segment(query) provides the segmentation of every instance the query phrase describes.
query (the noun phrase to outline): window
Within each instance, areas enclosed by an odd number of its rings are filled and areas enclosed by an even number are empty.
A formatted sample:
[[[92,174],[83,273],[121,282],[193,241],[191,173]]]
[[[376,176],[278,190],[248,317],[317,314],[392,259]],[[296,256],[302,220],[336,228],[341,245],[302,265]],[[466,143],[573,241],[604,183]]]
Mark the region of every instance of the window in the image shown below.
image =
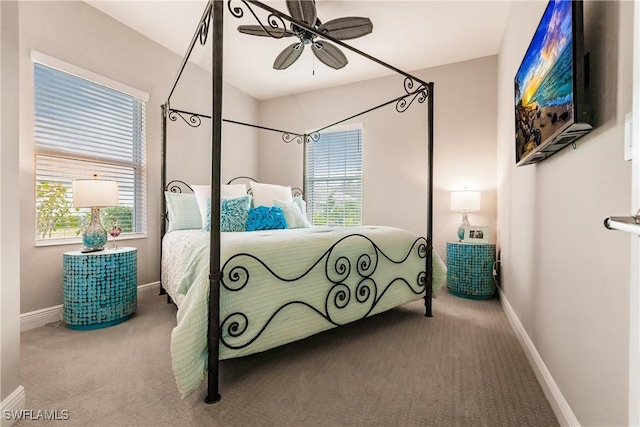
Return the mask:
[[[145,105],[149,95],[44,55],[34,52],[34,86],[36,242],[42,244],[46,242],[65,242],[61,239],[78,238],[90,215],[90,208],[74,209],[70,182],[75,179],[90,179],[94,173],[100,178],[118,181],[120,205],[101,209],[102,224],[108,229],[115,221],[121,227],[123,237],[127,234],[146,234]]]
[[[306,194],[308,209],[308,214],[313,225],[346,226],[359,226],[362,222],[362,129],[361,125],[356,128],[351,127],[321,133],[319,140],[315,142],[311,141],[306,146]]]

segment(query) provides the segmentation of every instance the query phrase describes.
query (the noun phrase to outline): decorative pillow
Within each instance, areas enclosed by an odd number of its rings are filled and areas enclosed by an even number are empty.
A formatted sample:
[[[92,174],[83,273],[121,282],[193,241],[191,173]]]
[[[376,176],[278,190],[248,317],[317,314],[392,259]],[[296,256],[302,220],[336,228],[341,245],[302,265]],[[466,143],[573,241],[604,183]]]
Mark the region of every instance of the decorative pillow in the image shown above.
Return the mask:
[[[293,202],[296,203],[301,211],[304,218],[305,219],[306,227],[313,227],[312,223],[309,222],[307,212],[307,205],[305,200],[304,200],[302,195],[299,195],[292,198]]]
[[[254,182],[250,182],[250,184],[253,196],[253,203],[254,207],[265,206],[274,206],[273,200],[275,199],[289,202],[292,201],[291,190],[290,186],[284,186],[258,183]]]
[[[306,201],[301,197],[303,196],[299,195],[292,198],[293,202],[297,204],[305,219],[307,218],[307,210]]]
[[[249,216],[247,224],[247,231],[265,230],[274,229],[283,229],[287,228],[287,224],[281,208],[276,206],[267,207],[265,206],[260,206],[255,208],[251,208],[249,211]]]
[[[249,210],[251,205],[251,196],[247,195],[241,197],[229,198],[222,198],[220,207],[221,211],[220,216],[220,231],[227,232],[237,232],[246,231],[249,214]],[[211,226],[210,222],[211,198],[207,198],[206,203],[206,216],[203,222],[203,231],[210,231]]]
[[[206,200],[211,197],[211,185],[191,185],[191,186],[196,197],[203,223],[204,223],[204,218],[209,216],[206,209]],[[221,198],[230,198],[243,196],[247,195],[247,187],[243,184],[235,184],[231,185],[221,185]]]
[[[200,229],[202,226],[202,221],[195,195],[191,194],[176,193],[165,191],[165,198],[167,202],[167,206],[169,223],[167,232],[178,230],[193,229]]]
[[[273,200],[275,206],[280,207],[282,210],[287,224],[287,228],[305,228],[310,226],[306,218],[302,214],[302,212],[296,203],[292,201],[288,202],[279,200]]]

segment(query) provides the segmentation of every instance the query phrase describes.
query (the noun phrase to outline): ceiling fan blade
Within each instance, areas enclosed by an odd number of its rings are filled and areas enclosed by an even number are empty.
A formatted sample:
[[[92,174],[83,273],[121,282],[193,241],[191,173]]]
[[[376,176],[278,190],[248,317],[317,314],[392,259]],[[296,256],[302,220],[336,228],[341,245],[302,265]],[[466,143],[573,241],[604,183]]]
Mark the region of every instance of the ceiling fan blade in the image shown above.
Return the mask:
[[[299,42],[291,45],[285,48],[278,56],[274,61],[273,68],[277,70],[283,70],[287,68],[293,64],[300,56],[304,48],[303,43]]]
[[[292,17],[309,25],[312,26],[314,25],[317,18],[317,12],[316,5],[314,0],[287,0],[286,3],[288,9]]]
[[[269,28],[271,35],[266,32],[260,25],[241,25],[237,28],[240,33],[257,36],[261,36],[270,37],[270,36],[277,37],[288,37],[294,35],[293,33],[289,31],[282,28]]]
[[[365,17],[344,17],[329,21],[319,26],[319,31],[324,32],[333,37],[339,40],[343,40],[354,39],[369,34],[373,31],[373,25],[370,19]]]
[[[339,69],[347,65],[348,61],[346,57],[342,51],[336,46],[325,41],[320,41],[313,44],[313,52],[318,59],[326,65],[330,67],[335,69]]]

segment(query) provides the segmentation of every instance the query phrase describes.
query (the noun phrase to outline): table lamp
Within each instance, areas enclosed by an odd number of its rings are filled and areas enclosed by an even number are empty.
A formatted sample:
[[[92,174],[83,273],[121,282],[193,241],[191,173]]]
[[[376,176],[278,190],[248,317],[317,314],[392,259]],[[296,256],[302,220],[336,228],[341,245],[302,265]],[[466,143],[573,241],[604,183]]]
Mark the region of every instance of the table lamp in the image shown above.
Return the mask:
[[[93,179],[72,180],[73,206],[76,208],[91,208],[91,216],[89,225],[83,230],[82,239],[84,247],[83,252],[91,252],[103,250],[107,240],[107,234],[100,221],[100,208],[105,207],[116,206],[119,204],[118,185],[117,181],[97,179],[97,175],[93,175]]]
[[[468,212],[476,212],[480,210],[481,192],[479,191],[462,190],[458,191],[451,191],[450,208],[453,211],[462,212],[462,224],[458,227],[457,234],[460,242],[463,240],[466,227],[470,226],[467,215]]]

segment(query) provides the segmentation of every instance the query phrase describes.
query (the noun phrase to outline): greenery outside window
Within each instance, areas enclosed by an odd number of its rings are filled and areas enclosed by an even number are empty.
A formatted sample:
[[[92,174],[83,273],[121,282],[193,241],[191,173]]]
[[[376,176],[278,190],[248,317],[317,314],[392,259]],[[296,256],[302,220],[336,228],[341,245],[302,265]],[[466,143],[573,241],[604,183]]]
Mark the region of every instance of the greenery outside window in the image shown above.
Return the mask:
[[[118,181],[120,206],[101,208],[102,223],[107,230],[115,223],[123,230],[121,235],[146,235],[145,104],[149,95],[37,52],[31,52],[34,63],[34,104],[36,244],[67,243],[69,239],[78,240],[90,217],[90,208],[74,209],[70,182],[75,179],[90,179],[94,173],[100,178]]]
[[[308,216],[313,225],[320,226],[358,226],[362,224],[362,125],[335,128],[330,131],[322,132],[318,141],[307,143],[305,152],[306,172],[306,196]]]

